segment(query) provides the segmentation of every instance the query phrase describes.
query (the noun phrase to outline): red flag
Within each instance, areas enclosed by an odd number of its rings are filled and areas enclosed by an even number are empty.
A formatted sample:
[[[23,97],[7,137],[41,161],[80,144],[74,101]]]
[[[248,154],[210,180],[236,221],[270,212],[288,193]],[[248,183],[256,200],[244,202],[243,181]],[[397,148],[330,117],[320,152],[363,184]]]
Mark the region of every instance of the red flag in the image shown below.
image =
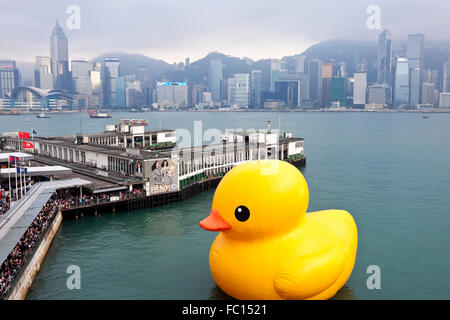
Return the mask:
[[[18,157],[13,156],[9,156],[9,162],[12,163],[16,161],[20,161],[20,158]]]
[[[30,138],[30,133],[18,131],[18,133],[19,139],[23,139]]]
[[[22,147],[23,149],[30,148],[34,148],[34,146],[31,142],[25,141],[22,142]]]

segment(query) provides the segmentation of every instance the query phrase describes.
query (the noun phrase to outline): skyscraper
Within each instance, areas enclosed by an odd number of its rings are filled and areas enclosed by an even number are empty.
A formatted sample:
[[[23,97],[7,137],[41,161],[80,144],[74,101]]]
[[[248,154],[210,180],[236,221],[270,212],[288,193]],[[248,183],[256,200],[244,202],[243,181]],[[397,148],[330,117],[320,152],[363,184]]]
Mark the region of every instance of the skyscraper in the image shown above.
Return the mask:
[[[275,91],[275,82],[279,80],[281,75],[282,76],[288,74],[287,66],[285,61],[277,59],[272,59],[271,61],[270,86],[270,91],[273,92]]]
[[[92,68],[92,69],[89,74],[90,76],[91,95],[89,97],[89,106],[97,106],[97,107],[103,104],[103,99],[102,76],[102,64],[99,62],[95,63],[93,63]]]
[[[91,91],[90,80],[90,72],[92,69],[92,64],[87,61],[83,60],[71,60],[71,67],[73,83],[73,90],[77,93],[81,95],[89,95]]]
[[[260,70],[252,70],[251,73],[251,103],[250,103],[253,108],[261,108],[262,104],[261,103],[262,81],[262,71]]]
[[[209,76],[209,88],[211,91],[211,95],[213,102],[220,102],[222,99],[222,93],[223,69],[223,61],[221,60],[215,59],[210,61]]]
[[[115,106],[117,102],[116,97],[117,99],[117,89],[116,82],[119,75],[119,70],[120,62],[118,58],[105,58],[103,72],[104,99],[104,106]]]
[[[395,85],[394,96],[394,103],[396,107],[403,105],[408,105],[409,103],[409,62],[407,58],[402,57],[398,57],[397,59],[395,71],[395,82],[394,87]]]
[[[327,62],[322,65],[322,87],[323,105],[327,107],[331,105],[331,85],[333,74],[333,63],[331,62]]]
[[[450,61],[446,62],[445,61],[443,68],[443,83],[442,92],[450,92]]]
[[[317,106],[322,107],[322,61],[318,59],[314,59],[309,62],[309,97],[311,101],[313,106]]]
[[[53,80],[51,72],[51,68],[50,57],[37,56],[36,58],[36,62],[34,68],[34,86],[38,88],[45,89],[52,89],[53,87]]]
[[[295,72],[299,74],[304,74],[306,70],[305,71],[306,61],[306,57],[304,56],[299,56],[294,58],[295,62]]]
[[[409,62],[410,68],[418,68],[423,69],[424,63],[424,50],[425,36],[422,34],[415,34],[411,35],[408,35],[407,52],[407,57]]]
[[[238,108],[248,108],[250,101],[250,74],[234,74],[232,78],[228,80],[229,93],[229,97],[230,105],[234,105]]]
[[[367,81],[367,73],[363,72],[358,72],[354,74],[354,79],[353,100],[353,104],[356,105],[365,105],[366,103]]]
[[[16,66],[16,62],[12,60],[0,60],[0,98],[10,97],[13,90],[19,86],[19,71]]]
[[[409,63],[410,73],[410,99],[409,104],[415,106],[420,103],[421,93],[421,81],[422,72],[424,64],[424,48],[425,38],[423,34],[408,35],[407,54]]]
[[[68,46],[68,41],[66,36],[63,30],[59,24],[57,19],[56,25],[52,31],[50,39],[51,59],[51,72],[53,76],[53,85],[55,89],[59,89],[71,91],[71,81],[72,83],[71,75],[69,71]]]
[[[340,107],[341,106],[345,106],[345,78],[343,77],[333,77],[331,83],[331,103],[335,102],[339,102]]]
[[[377,60],[378,74],[377,79],[377,83],[384,85],[385,89],[385,104],[392,104],[393,67],[392,58],[392,38],[391,34],[388,30],[384,30],[380,35],[378,41]]]

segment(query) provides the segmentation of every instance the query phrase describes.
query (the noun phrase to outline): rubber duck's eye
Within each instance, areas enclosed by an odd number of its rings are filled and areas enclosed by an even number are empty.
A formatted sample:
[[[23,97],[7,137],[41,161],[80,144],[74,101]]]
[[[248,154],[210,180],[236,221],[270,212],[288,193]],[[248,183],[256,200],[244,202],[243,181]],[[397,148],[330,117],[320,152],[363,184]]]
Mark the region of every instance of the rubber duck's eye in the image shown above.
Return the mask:
[[[243,222],[249,219],[250,215],[250,212],[248,208],[244,206],[238,206],[235,211],[235,215],[237,220]]]

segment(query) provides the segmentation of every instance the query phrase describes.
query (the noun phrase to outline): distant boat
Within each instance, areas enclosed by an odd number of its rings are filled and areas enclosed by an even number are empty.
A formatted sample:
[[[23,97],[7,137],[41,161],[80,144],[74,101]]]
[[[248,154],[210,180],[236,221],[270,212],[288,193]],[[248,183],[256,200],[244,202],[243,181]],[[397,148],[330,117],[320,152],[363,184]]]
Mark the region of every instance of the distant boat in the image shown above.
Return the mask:
[[[52,118],[49,116],[44,114],[44,112],[42,112],[35,117],[40,118]]]
[[[423,115],[422,118],[429,118],[429,116],[425,115]]]
[[[88,115],[89,114],[91,119],[100,118],[110,118],[112,117],[110,113],[106,112],[99,112],[96,110],[92,110],[94,111],[88,111]]]

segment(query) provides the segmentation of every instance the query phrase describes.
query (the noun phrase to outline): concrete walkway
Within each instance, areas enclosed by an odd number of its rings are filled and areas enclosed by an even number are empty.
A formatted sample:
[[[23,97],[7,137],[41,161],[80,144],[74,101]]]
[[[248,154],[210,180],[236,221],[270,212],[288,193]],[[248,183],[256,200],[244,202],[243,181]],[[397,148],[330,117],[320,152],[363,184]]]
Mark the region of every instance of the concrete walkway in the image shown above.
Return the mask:
[[[85,179],[74,178],[76,179],[59,180],[37,183],[18,201],[10,208],[6,214],[0,217],[0,265],[5,260],[25,232],[56,190],[77,187],[89,184],[91,183]]]

